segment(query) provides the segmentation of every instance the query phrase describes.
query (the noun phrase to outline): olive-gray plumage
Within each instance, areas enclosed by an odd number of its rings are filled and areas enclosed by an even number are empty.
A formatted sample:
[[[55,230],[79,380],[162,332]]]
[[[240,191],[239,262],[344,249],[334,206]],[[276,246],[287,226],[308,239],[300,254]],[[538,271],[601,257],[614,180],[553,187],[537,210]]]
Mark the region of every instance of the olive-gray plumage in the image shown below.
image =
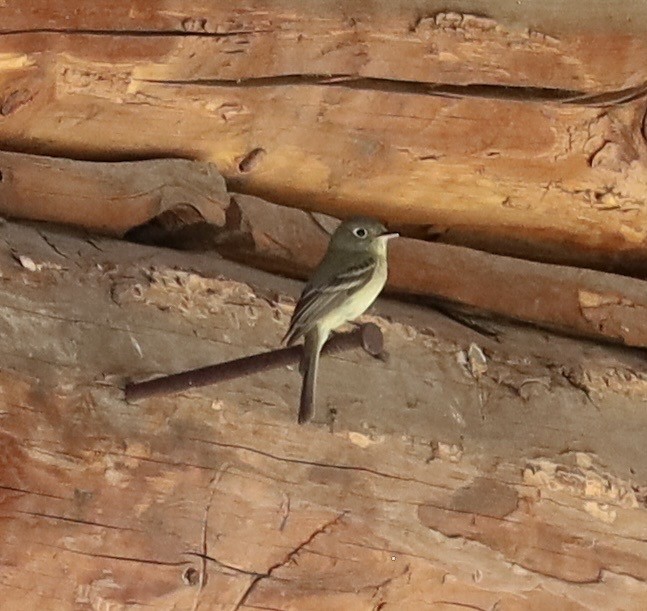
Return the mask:
[[[366,217],[356,217],[343,222],[332,235],[326,254],[306,285],[295,308],[285,340],[288,346],[304,337],[304,354],[300,368],[303,378],[299,415],[299,424],[311,420],[314,410],[315,385],[320,352],[331,331],[363,314],[372,304],[383,288],[387,278],[387,240],[398,235],[389,233],[379,221]]]

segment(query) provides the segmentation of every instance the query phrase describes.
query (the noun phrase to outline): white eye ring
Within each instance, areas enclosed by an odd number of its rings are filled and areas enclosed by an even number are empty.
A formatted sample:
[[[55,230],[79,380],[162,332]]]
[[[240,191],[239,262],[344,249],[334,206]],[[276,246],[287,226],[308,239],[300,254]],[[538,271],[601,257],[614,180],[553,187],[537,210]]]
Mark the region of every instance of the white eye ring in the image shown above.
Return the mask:
[[[367,237],[368,233],[366,229],[362,227],[358,227],[353,230],[353,234],[357,237],[363,239]]]

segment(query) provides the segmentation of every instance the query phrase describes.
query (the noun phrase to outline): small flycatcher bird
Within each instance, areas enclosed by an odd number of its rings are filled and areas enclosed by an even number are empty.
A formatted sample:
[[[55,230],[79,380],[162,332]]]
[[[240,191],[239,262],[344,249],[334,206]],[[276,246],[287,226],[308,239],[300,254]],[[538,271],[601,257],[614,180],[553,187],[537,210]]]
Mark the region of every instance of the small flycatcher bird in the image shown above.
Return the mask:
[[[298,421],[301,425],[311,419],[314,411],[315,387],[320,353],[331,332],[340,326],[360,316],[370,307],[384,287],[387,279],[387,241],[399,234],[390,232],[377,220],[364,217],[356,217],[341,223],[332,235],[326,254],[306,285],[298,301],[284,340],[289,346],[304,337],[304,352],[300,367],[303,378]]]

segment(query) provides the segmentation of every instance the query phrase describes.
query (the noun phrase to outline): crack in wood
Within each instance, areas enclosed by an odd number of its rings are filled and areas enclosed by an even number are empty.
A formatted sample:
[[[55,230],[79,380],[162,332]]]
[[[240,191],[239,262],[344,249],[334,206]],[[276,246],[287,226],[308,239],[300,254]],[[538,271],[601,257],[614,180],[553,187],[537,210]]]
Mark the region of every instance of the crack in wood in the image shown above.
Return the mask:
[[[6,37],[30,34],[53,34],[73,36],[122,37],[133,37],[137,38],[146,37],[156,38],[181,37],[204,38],[226,38],[245,35],[250,35],[266,33],[273,33],[272,29],[245,29],[233,30],[225,32],[189,31],[180,28],[163,30],[145,29],[124,29],[114,30],[71,28],[26,28],[10,30],[0,30],[0,37]]]
[[[208,466],[186,461],[174,461],[157,459],[141,455],[124,452],[123,453],[109,451],[105,452],[106,457],[111,455],[120,458],[125,458],[134,459],[139,461],[162,465],[168,467],[192,468],[207,471],[214,471],[214,467]]]
[[[412,95],[424,95],[454,98],[481,98],[507,101],[556,103],[594,107],[601,107],[625,104],[647,96],[647,82],[631,87],[603,92],[591,92],[554,88],[488,84],[478,84],[458,85],[446,83],[410,81],[345,74],[325,75],[304,73],[275,76],[253,77],[237,79],[132,79],[141,82],[168,85],[188,85],[245,89],[246,88],[281,87],[302,85],[321,86],[333,86],[356,90]]]
[[[193,604],[192,611],[197,611],[201,595],[207,580],[207,567],[208,551],[207,534],[209,515],[216,489],[222,477],[229,468],[229,464],[225,463],[220,467],[216,473],[211,479],[208,486],[210,493],[205,509],[202,527],[201,546],[201,568],[199,586]]]
[[[283,492],[283,501],[281,504],[281,519],[278,530],[281,532],[284,530],[291,512],[291,504],[290,497],[287,493]]]
[[[436,604],[443,604],[460,608],[471,609],[475,611],[489,611],[482,607],[475,605],[467,603],[463,603],[456,601],[442,600],[438,600],[433,602]]]
[[[28,494],[65,501],[70,500],[66,497],[45,493],[40,492],[22,488],[0,484],[0,490],[4,490],[26,494]]]
[[[52,251],[64,259],[69,260],[71,258],[58,248],[50,236],[49,236],[44,232],[38,230],[38,234]]]
[[[44,543],[42,542],[38,544],[48,547],[57,549],[65,552],[88,557],[126,562],[138,563],[150,565],[173,567],[178,567],[185,566],[191,562],[189,561],[178,561],[174,562],[170,561],[165,561],[154,559],[115,555],[90,552],[68,548],[56,545]]]
[[[184,552],[184,555],[196,557],[200,558],[213,563],[218,567],[231,572],[232,575],[240,575],[254,577],[264,574],[253,571],[249,571],[226,563],[213,556],[196,552]]]
[[[136,532],[141,532],[141,530],[133,528],[114,525],[88,520],[79,519],[58,515],[41,512],[35,512],[23,510],[16,510],[14,512],[20,514],[66,522],[81,524],[114,530]]]
[[[400,573],[387,578],[374,585],[368,585],[362,589],[372,588],[376,589],[372,598],[374,599],[380,596],[380,600],[376,602],[373,611],[378,611],[384,607],[387,603],[387,602],[382,595],[382,591],[394,581],[402,578],[410,573],[410,565],[406,564],[404,568]]]
[[[399,481],[410,482],[436,489],[452,490],[452,488],[419,480],[415,478],[397,475],[383,472],[366,467],[330,463],[278,456],[266,451],[251,447],[241,445],[202,439],[200,438],[188,437],[189,440],[219,447],[250,452],[254,454],[263,456],[272,460],[309,466],[358,472]]]
[[[310,544],[319,536],[339,523],[348,513],[348,511],[343,511],[335,517],[313,531],[308,538],[301,542],[286,555],[284,559],[269,567],[265,573],[255,576],[250,582],[245,590],[231,611],[238,611],[246,602],[260,581],[272,577],[275,571],[287,565],[294,560],[299,553]]]

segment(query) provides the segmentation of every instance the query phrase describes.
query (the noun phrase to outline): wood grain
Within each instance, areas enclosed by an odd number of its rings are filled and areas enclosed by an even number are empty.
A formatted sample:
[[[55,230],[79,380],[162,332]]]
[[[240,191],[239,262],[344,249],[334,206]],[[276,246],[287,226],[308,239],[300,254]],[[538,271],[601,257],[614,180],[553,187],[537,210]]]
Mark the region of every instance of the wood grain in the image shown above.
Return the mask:
[[[375,361],[359,353],[324,359],[316,424],[301,428],[295,422],[299,377],[295,371],[274,372],[186,394],[127,404],[120,389],[125,379],[180,370],[276,346],[286,326],[298,284],[208,256],[163,250],[5,223],[0,229],[0,320],[3,366],[0,376],[0,509],[3,537],[0,592],[4,609],[46,608],[277,609],[475,608],[561,609],[642,608],[647,594],[644,426],[647,386],[638,354],[510,328],[504,342],[475,345],[468,334],[417,308],[381,302],[378,309],[392,308],[393,321],[371,316],[383,328],[390,354],[388,363]]]
[[[282,206],[247,195],[231,193],[213,165],[172,159],[121,163],[85,162],[5,152],[0,153],[0,213],[10,216],[76,225],[84,229],[160,245],[196,250],[216,251],[231,259],[254,265],[262,269],[303,278],[319,263],[337,219]],[[537,263],[419,239],[400,238],[390,245],[390,272],[387,290],[393,294],[438,299],[488,315],[513,319],[568,333],[639,347],[647,347],[647,302],[645,298],[645,281],[591,270]]]
[[[96,232],[117,236],[121,236],[134,227],[173,212],[187,221],[197,219],[217,225],[223,225],[229,200],[224,179],[211,164],[178,160],[150,160],[146,162],[93,163],[20,154],[0,151],[0,211],[4,216],[78,226]],[[187,209],[195,210],[191,216]]]
[[[442,241],[511,255],[635,274],[644,273],[647,144],[643,135],[646,43],[644,5],[637,1],[612,6],[595,1],[585,16],[569,2],[503,2],[481,15],[472,2],[460,1],[450,13],[442,2],[405,2],[342,6],[326,0],[308,3],[251,1],[234,10],[183,0],[173,0],[162,7],[121,1],[79,9],[64,2],[55,8],[35,3],[17,9],[1,8],[0,61],[0,143],[10,150],[105,161],[174,156],[213,161],[233,189],[280,203],[339,216],[361,211],[442,233]],[[240,172],[240,161],[259,148],[266,152],[251,170]]]

